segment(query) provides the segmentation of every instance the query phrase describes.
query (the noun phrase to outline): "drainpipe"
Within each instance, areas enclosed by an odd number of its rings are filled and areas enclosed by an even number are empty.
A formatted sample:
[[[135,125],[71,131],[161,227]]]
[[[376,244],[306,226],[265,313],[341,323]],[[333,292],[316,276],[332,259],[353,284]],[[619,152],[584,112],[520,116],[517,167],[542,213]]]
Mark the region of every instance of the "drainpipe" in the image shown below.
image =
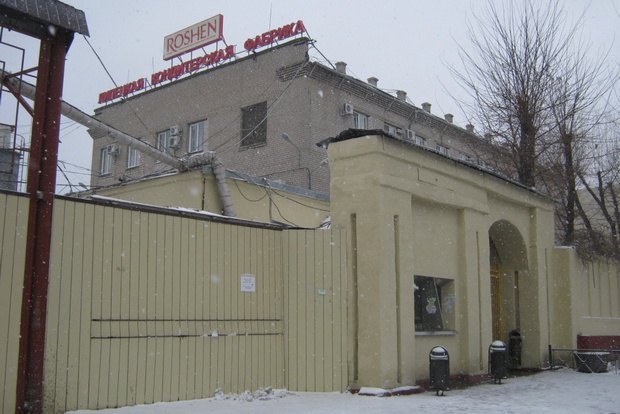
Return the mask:
[[[233,205],[232,199],[226,181],[226,173],[222,162],[216,155],[214,151],[210,151],[197,155],[181,160],[187,170],[194,167],[198,167],[207,164],[211,165],[211,166],[216,182],[217,189],[220,201],[223,207],[224,216],[235,217],[236,215]]]
[[[215,156],[214,152],[211,162],[212,167],[216,180],[218,191],[219,196],[223,206],[224,215],[232,217],[236,216],[233,206],[232,199],[229,192],[225,177],[225,170],[223,165],[221,161]]]

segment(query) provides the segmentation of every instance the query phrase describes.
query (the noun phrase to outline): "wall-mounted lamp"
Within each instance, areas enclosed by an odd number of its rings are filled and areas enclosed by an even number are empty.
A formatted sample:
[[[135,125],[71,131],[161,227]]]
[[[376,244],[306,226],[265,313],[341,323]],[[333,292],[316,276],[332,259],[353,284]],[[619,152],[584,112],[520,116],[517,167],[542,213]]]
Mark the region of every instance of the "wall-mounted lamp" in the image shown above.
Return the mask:
[[[284,140],[295,147],[298,153],[298,167],[301,168],[301,162],[302,154],[300,148],[292,141],[287,133],[283,133],[281,136],[283,140]]]

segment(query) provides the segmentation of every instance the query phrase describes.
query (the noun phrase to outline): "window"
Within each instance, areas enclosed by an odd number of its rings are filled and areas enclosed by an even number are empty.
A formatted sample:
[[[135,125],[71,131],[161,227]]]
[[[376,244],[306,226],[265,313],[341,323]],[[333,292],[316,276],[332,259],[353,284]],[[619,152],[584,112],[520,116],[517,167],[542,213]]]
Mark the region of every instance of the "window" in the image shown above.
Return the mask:
[[[132,168],[136,167],[140,165],[140,152],[136,149],[130,146],[129,145],[128,150],[127,168]]]
[[[422,276],[414,276],[414,302],[415,330],[419,332],[422,331],[444,331],[454,329],[454,283],[451,279],[446,279]]]
[[[241,143],[241,147],[252,147],[266,144],[267,140],[267,102],[262,102],[257,104],[242,108]]]
[[[206,140],[207,121],[205,120],[203,121],[197,122],[189,125],[188,153],[202,152],[204,149],[204,144]]]
[[[442,145],[438,144],[436,146],[436,151],[443,155],[448,155],[448,148]]]
[[[354,110],[353,118],[354,124],[354,128],[357,129],[368,129],[368,119],[369,119],[368,115],[355,111]]]
[[[168,153],[170,150],[170,143],[171,133],[170,128],[166,130],[158,133],[157,146],[158,150],[162,152]]]
[[[384,131],[389,134],[395,137],[401,137],[403,136],[403,132],[402,128],[397,127],[388,123],[384,123]]]
[[[100,175],[106,175],[111,174],[112,170],[113,154],[114,156],[116,145],[109,145],[102,148],[100,152]]]
[[[418,145],[424,147],[428,144],[427,143],[426,139],[417,135],[415,137],[415,141],[416,145]]]
[[[460,153],[459,156],[460,160],[466,162],[472,163],[473,162],[473,158],[469,155],[464,153]]]

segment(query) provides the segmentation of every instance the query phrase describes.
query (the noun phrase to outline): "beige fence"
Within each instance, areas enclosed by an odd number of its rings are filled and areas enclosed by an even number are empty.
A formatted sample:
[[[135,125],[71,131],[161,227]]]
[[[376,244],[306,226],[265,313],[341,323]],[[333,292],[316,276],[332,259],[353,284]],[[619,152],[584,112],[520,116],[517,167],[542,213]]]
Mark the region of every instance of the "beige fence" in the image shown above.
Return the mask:
[[[577,334],[589,336],[619,335],[620,329],[620,266],[617,262],[600,260],[587,262],[578,261],[577,272],[573,277],[574,291],[580,293],[574,300],[577,318],[575,327]]]
[[[19,350],[20,320],[22,297],[22,284],[24,272],[28,208],[28,198],[21,196],[11,195],[0,192],[0,352],[0,412],[5,413],[14,412],[15,406],[18,354]]]
[[[590,261],[582,261],[573,249],[559,248],[554,250],[553,260],[554,274],[549,284],[552,308],[550,322],[551,337],[550,342],[556,347],[573,348],[577,346],[577,337],[618,336],[620,332],[620,264],[611,260],[602,259]]]
[[[347,315],[346,298],[347,290],[346,265],[344,258],[346,250],[344,232],[336,230],[324,231],[309,231],[285,231],[282,236],[288,253],[283,256],[285,327],[286,384],[289,389],[307,391],[322,391],[345,390],[348,384],[347,373]]]
[[[346,389],[346,278],[343,236],[339,231],[287,230],[216,222],[189,214],[130,208],[61,198],[55,201],[48,309],[45,373],[45,412],[59,412],[79,408],[98,408],[208,397],[218,389],[230,393],[270,386],[308,391],[341,390]],[[14,405],[15,376],[23,257],[27,198],[2,195],[4,204],[0,304],[11,309],[2,313],[1,333],[7,332],[0,359],[4,365],[3,410],[9,413]]]

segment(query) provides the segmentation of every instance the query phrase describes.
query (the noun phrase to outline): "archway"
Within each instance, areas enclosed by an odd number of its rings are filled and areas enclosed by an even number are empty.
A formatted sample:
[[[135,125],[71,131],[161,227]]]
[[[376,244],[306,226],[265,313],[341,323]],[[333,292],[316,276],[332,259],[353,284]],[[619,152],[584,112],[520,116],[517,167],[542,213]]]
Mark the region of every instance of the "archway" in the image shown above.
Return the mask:
[[[536,327],[531,321],[537,318],[530,318],[532,312],[536,312],[535,297],[524,288],[524,284],[534,285],[529,277],[527,251],[523,237],[518,229],[511,223],[505,220],[501,220],[494,223],[489,230],[490,256],[490,296],[492,316],[492,328],[493,340],[500,339],[508,344],[511,332],[516,331],[522,334],[524,330],[529,331]]]

